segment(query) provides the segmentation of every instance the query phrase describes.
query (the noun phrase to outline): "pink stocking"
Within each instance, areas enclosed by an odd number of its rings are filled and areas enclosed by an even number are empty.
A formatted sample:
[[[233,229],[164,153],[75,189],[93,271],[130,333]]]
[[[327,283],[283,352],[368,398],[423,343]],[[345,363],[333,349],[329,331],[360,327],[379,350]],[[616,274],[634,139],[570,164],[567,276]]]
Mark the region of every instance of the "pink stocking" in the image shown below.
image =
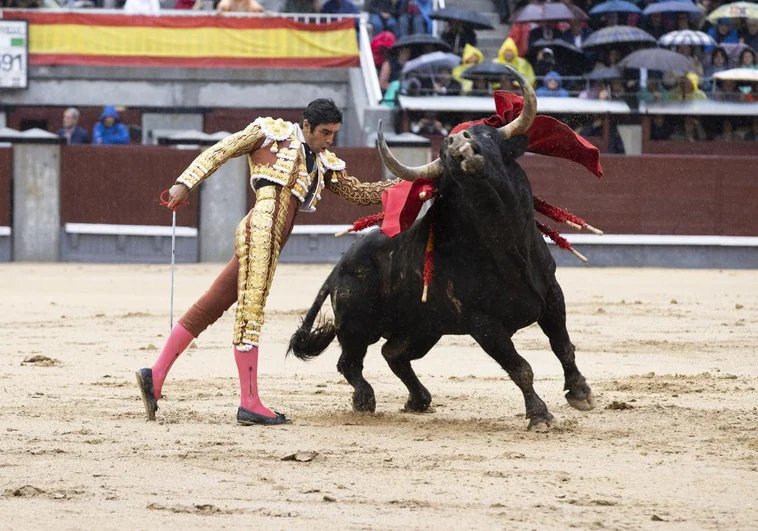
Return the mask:
[[[157,399],[161,398],[162,387],[166,377],[173,364],[176,360],[186,349],[195,338],[181,324],[177,323],[174,327],[161,352],[158,359],[152,367],[152,374],[155,397]]]
[[[239,375],[240,387],[240,407],[265,416],[272,417],[276,417],[275,413],[265,407],[261,402],[258,392],[257,378],[258,364],[258,347],[254,347],[249,351],[246,352],[238,350],[235,346],[234,353]]]

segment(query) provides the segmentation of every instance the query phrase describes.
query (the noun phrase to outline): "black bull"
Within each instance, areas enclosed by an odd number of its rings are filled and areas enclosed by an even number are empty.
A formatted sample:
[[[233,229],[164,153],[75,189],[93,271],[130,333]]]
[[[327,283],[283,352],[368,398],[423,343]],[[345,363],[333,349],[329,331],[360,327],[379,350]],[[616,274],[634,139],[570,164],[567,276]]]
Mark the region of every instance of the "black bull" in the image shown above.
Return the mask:
[[[436,199],[426,215],[407,231],[390,239],[377,230],[360,239],[344,254],[323,285],[302,324],[290,341],[290,351],[301,360],[318,356],[337,335],[342,351],[337,368],[354,388],[353,407],[359,411],[375,411],[374,389],[363,377],[363,362],[368,346],[385,337],[382,353],[393,373],[401,379],[409,391],[406,409],[421,412],[430,407],[431,393],[419,382],[410,361],[424,357],[444,334],[469,334],[508,374],[524,394],[529,429],[548,429],[553,418],[533,387],[533,368],[518,354],[511,339],[515,332],[537,321],[564,369],[566,398],[570,405],[583,411],[595,407],[591,391],[575,362],[575,349],[567,333],[564,296],[555,276],[555,263],[534,219],[532,191],[525,173],[515,160],[527,149],[526,136],[504,138],[497,129],[480,124],[447,138],[441,150]],[[422,303],[422,270],[430,223],[434,228],[434,273],[426,303]],[[330,296],[335,320],[312,328],[326,296]]]

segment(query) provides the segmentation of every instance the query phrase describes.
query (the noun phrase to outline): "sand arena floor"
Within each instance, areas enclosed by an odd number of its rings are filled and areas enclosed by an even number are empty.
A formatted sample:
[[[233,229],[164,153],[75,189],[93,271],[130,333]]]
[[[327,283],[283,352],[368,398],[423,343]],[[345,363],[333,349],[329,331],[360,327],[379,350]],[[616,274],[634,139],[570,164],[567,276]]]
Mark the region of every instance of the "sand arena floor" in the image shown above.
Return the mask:
[[[377,392],[377,414],[354,414],[350,406],[351,389],[335,369],[338,353],[336,342],[322,357],[308,364],[284,356],[286,343],[331,267],[281,265],[272,291],[262,351],[261,390],[267,404],[289,414],[295,423],[282,427],[240,427],[234,423],[238,389],[230,341],[233,316],[227,314],[178,361],[165,386],[157,423],[146,423],[132,371],[153,362],[169,328],[169,269],[162,266],[134,266],[5,264],[0,269],[0,527],[4,529],[445,529],[755,529],[758,525],[758,284],[755,271],[698,271],[567,268],[559,270],[579,366],[592,386],[600,406],[587,414],[572,409],[563,401],[561,368],[537,326],[519,332],[513,342],[534,368],[537,390],[555,416],[557,425],[547,434],[527,433],[522,395],[501,369],[467,337],[448,337],[414,367],[434,397],[432,414],[401,413],[407,392],[373,346],[367,358],[366,376]],[[221,267],[217,265],[180,265],[177,271],[177,315],[204,291]],[[281,460],[297,451],[318,453],[310,462]]]

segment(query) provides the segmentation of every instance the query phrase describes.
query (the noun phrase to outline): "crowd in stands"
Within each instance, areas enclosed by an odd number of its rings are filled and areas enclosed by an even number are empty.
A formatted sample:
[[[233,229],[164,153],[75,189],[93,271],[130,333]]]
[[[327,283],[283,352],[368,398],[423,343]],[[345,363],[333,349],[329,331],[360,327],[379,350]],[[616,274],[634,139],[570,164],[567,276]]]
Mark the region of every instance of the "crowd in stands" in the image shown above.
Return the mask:
[[[66,109],[63,114],[63,127],[57,131],[58,136],[66,139],[66,143],[70,145],[81,144],[115,145],[124,144],[129,144],[131,140],[129,130],[125,124],[121,123],[118,112],[115,106],[106,106],[92,129],[91,139],[87,130],[79,124],[80,114],[79,110],[73,107]]]

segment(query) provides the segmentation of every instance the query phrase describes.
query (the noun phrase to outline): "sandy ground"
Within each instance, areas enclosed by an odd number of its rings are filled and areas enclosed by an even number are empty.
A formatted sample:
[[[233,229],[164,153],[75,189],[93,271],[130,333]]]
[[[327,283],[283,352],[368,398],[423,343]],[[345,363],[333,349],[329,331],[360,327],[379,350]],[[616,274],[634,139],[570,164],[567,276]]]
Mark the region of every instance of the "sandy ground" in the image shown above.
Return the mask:
[[[225,315],[177,363],[165,386],[157,423],[146,423],[132,371],[152,364],[169,328],[169,272],[167,267],[9,264],[0,266],[0,523],[2,529],[193,529],[197,528],[338,529],[755,529],[758,524],[758,332],[758,282],[754,271],[697,271],[570,268],[559,270],[579,366],[593,387],[600,406],[589,414],[570,409],[563,399],[561,367],[536,326],[519,332],[513,342],[534,367],[537,389],[558,421],[548,434],[527,433],[522,396],[514,384],[468,337],[447,337],[415,368],[434,397],[432,414],[401,413],[407,391],[385,364],[376,345],[368,352],[366,376],[376,389],[378,406],[375,416],[351,412],[351,390],[335,369],[338,352],[336,342],[321,358],[308,364],[284,355],[285,345],[330,267],[281,265],[273,288],[262,350],[261,390],[267,404],[291,415],[295,423],[282,427],[240,427],[233,422],[238,399],[236,373],[230,345],[232,315]],[[181,265],[177,272],[176,314],[186,309],[213,279],[219,265]],[[310,462],[281,460],[297,451],[318,453]],[[52,363],[22,363],[36,355],[52,358]]]

